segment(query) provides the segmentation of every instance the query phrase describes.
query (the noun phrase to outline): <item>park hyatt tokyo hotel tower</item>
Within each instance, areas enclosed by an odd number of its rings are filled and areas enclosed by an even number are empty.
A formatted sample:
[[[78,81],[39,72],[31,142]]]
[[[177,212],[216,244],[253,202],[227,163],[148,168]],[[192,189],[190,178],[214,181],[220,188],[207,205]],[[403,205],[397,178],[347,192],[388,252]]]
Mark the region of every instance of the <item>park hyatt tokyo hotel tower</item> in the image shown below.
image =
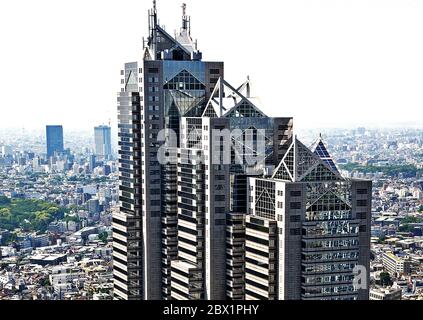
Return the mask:
[[[148,14],[149,36],[143,43],[142,60],[126,63],[121,73],[121,91],[118,96],[119,173],[120,209],[113,214],[113,254],[114,298],[131,300],[188,299],[222,300],[265,299],[368,299],[368,289],[354,285],[355,266],[369,267],[371,181],[348,181],[340,175],[323,141],[318,139],[311,151],[293,136],[293,118],[270,118],[259,109],[260,101],[251,96],[250,80],[235,88],[224,80],[224,62],[205,62],[191,37],[190,19],[183,4],[181,30],[172,37],[159,25],[155,0]],[[229,141],[214,136],[215,130],[231,132]],[[362,282],[369,282],[366,274]]]

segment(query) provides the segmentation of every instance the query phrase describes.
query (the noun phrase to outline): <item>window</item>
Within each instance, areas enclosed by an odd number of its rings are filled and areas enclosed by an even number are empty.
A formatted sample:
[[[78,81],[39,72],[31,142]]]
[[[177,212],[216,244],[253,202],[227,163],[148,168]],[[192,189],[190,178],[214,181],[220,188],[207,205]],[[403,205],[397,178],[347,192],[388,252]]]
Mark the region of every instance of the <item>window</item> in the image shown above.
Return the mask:
[[[227,220],[224,219],[216,219],[215,221],[215,225],[225,225],[225,221]]]
[[[367,200],[365,199],[361,199],[363,200],[357,200],[357,206],[367,206]]]
[[[225,201],[225,195],[215,195],[215,201]]]
[[[159,211],[151,211],[151,217],[160,217],[161,216],[161,212]]]
[[[148,68],[148,73],[158,73],[159,72],[158,68]]]
[[[279,202],[278,201],[277,206],[279,209],[283,209],[283,202]]]
[[[301,209],[301,202],[291,202],[290,205],[290,209]]]
[[[159,82],[158,77],[148,77],[147,79],[149,83],[157,83]]]
[[[358,219],[366,219],[367,213],[365,212],[361,212],[357,213],[357,215]]]
[[[149,111],[159,111],[159,106],[153,105],[149,105],[148,107]]]
[[[361,195],[365,195],[368,194],[368,190],[366,189],[357,189],[357,194]]]
[[[258,216],[270,219],[275,219],[275,211],[277,204],[275,201],[275,197],[276,193],[275,188],[275,183],[271,181],[263,180],[256,180],[255,192],[255,196],[256,202],[255,211]]]
[[[290,217],[290,222],[300,222],[301,220],[301,216],[299,215],[293,215],[291,216]]]
[[[290,229],[290,235],[295,236],[297,236],[301,234],[301,230],[300,228],[296,228],[294,229]]]
[[[301,196],[301,191],[291,191],[290,194],[291,197],[297,197]]]
[[[148,101],[152,102],[155,101],[155,102],[159,101],[159,97],[157,96],[149,96],[148,99]]]
[[[210,74],[215,75],[216,75],[220,74],[220,70],[218,69],[210,69]]]

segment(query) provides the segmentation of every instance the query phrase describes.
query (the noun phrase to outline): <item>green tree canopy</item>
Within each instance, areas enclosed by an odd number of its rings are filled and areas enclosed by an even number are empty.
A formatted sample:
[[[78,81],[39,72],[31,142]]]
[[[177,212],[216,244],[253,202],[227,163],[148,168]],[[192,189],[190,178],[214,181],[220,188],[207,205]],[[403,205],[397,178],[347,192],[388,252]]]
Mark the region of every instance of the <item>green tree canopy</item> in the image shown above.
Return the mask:
[[[107,232],[103,232],[99,234],[99,240],[100,240],[105,243],[107,243],[108,235],[108,233]]]
[[[380,275],[380,284],[383,286],[388,286],[392,285],[392,281],[389,273],[385,272],[382,272]]]
[[[45,232],[49,224],[56,219],[62,219],[64,216],[65,210],[54,204],[39,200],[29,199],[12,199],[8,202],[3,199],[0,199],[0,228],[11,230],[18,228],[30,231]]]

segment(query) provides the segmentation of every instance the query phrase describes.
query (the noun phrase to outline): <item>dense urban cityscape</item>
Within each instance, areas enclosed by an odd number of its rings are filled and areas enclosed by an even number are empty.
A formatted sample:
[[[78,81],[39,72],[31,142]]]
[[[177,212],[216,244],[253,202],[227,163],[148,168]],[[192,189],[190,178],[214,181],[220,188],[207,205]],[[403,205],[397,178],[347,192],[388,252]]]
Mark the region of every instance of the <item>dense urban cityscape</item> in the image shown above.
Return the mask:
[[[1,134],[0,181],[0,240],[1,246],[0,299],[109,299],[113,298],[111,227],[111,212],[118,209],[118,192],[117,167],[114,152],[107,161],[95,152],[94,133],[78,132],[68,135],[64,131],[65,147],[73,146],[65,155],[47,162],[45,132],[29,133],[3,130]],[[359,128],[325,130],[323,135],[338,167],[345,176],[369,179],[373,181],[372,201],[371,256],[371,299],[423,299],[423,129],[371,129]],[[12,203],[32,212],[27,216],[30,221],[19,220],[11,227],[9,214]],[[298,135],[306,142],[311,143],[320,132],[315,130],[298,130]],[[39,225],[34,213],[44,210],[52,214]]]
[[[63,128],[59,126],[49,139],[48,144],[42,133],[38,135],[3,131],[1,136],[0,185],[0,289],[0,299],[95,299],[112,299],[112,247],[108,240],[111,236],[111,213],[118,201],[117,188],[116,162],[111,151],[110,126],[98,126],[91,137],[81,134],[74,136],[65,134],[65,149],[63,145]],[[51,151],[51,155],[47,158],[47,151]]]
[[[142,41],[143,51],[139,61],[125,63],[120,73],[121,87],[117,97],[117,125],[93,123],[86,131],[70,130],[63,124],[39,124],[39,129],[0,129],[0,300],[423,300],[423,129],[419,127],[365,127],[330,129],[300,128],[278,108],[270,115],[264,113],[259,99],[252,94],[250,77],[239,85],[231,85],[225,77],[223,61],[202,61],[202,53],[191,36],[191,20],[183,3],[181,29],[172,36],[159,23],[155,0],[148,14],[148,36]]]

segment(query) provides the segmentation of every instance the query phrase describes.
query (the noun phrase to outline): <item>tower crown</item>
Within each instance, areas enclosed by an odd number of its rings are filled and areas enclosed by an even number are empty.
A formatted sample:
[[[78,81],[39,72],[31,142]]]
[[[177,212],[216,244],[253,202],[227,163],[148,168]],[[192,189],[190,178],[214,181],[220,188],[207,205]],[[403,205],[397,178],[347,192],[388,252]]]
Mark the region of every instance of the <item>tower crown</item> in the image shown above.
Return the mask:
[[[148,11],[149,16],[148,21],[149,35],[146,42],[144,42],[144,58],[148,60],[201,60],[202,56],[201,52],[197,50],[197,42],[191,38],[191,19],[186,13],[186,4],[182,3],[182,26],[178,34],[173,37],[165,31],[164,27],[160,26],[158,18],[156,1],[154,0],[153,3],[153,8]]]

